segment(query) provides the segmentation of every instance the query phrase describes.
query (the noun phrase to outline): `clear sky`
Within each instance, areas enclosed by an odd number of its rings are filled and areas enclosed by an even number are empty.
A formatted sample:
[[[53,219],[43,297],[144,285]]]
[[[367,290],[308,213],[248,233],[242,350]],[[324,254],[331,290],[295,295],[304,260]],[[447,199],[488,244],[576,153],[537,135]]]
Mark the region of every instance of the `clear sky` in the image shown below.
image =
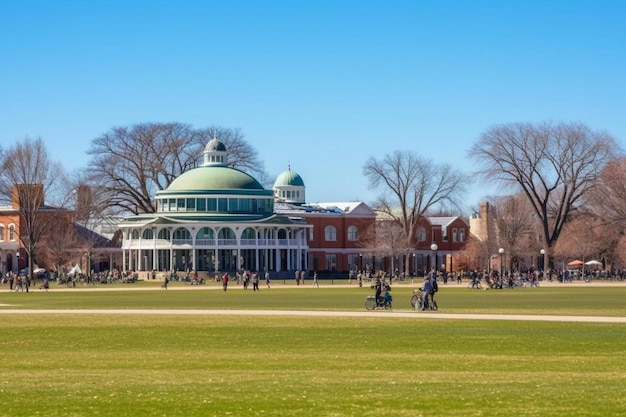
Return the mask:
[[[239,129],[258,152],[268,172],[275,177],[291,165],[307,185],[307,202],[374,200],[361,170],[367,160],[397,150],[412,150],[436,161],[449,163],[470,174],[472,167],[465,153],[482,131],[494,124],[514,122],[583,122],[593,129],[609,131],[624,145],[626,132],[626,0],[454,1],[450,0],[412,1],[271,1],[131,1],[56,1],[8,0],[0,3],[0,142],[4,148],[26,137],[43,137],[53,159],[62,161],[68,169],[86,165],[89,141],[114,127],[147,122],[183,122],[200,129],[214,125]],[[474,184],[466,203],[473,208],[487,192],[482,184]]]

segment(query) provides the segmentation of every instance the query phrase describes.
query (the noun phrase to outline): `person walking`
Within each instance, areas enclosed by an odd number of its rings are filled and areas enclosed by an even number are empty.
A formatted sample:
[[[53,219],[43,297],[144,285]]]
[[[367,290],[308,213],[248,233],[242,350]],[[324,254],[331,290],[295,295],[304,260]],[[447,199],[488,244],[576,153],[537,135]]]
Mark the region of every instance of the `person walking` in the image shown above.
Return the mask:
[[[257,273],[255,271],[252,275],[253,291],[259,291],[259,278]]]
[[[270,275],[268,271],[266,271],[265,274],[265,281],[267,288],[270,288]]]
[[[246,290],[248,289],[249,282],[250,280],[250,276],[248,272],[246,270],[243,274],[243,289]]]
[[[423,302],[421,310],[423,311],[429,308],[429,297],[432,293],[432,283],[431,278],[427,276],[424,280],[422,287],[423,295]]]
[[[314,287],[318,287],[319,289],[318,276],[317,271],[315,271],[313,277],[313,282],[312,286]]]
[[[229,274],[226,272],[225,272],[222,277],[223,290],[226,291],[227,291],[228,284],[229,278]]]

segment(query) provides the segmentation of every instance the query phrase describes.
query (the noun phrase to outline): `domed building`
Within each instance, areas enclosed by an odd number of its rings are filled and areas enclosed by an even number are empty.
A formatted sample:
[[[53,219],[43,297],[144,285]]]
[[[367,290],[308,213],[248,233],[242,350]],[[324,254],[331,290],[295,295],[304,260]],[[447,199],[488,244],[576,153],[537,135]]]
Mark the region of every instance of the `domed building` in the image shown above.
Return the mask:
[[[300,175],[291,170],[290,165],[288,169],[279,175],[276,180],[273,187],[275,200],[277,202],[288,203],[300,205],[306,203],[305,194],[305,185]]]
[[[123,233],[123,269],[139,271],[158,270],[235,271],[245,269],[257,271],[287,271],[307,269],[307,230],[312,228],[302,218],[276,213],[274,209],[274,196],[272,190],[266,190],[256,179],[244,172],[227,166],[228,156],[225,144],[214,138],[205,147],[203,165],[182,174],[171,183],[169,187],[156,193],[156,212],[134,216],[124,219],[119,226]]]

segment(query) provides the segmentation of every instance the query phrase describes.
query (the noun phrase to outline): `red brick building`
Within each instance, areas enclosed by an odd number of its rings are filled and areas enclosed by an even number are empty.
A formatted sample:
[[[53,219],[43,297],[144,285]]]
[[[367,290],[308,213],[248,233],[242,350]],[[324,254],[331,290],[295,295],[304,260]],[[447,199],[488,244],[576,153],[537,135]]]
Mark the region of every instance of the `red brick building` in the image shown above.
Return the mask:
[[[459,217],[432,217],[420,219],[416,228],[414,244],[408,252],[390,254],[388,249],[378,249],[372,246],[367,237],[372,227],[383,224],[372,209],[363,202],[339,202],[307,204],[305,200],[305,183],[298,174],[289,168],[277,178],[273,186],[276,211],[294,217],[303,218],[308,224],[313,226],[308,235],[308,263],[309,270],[325,271],[341,273],[361,270],[370,272],[383,271],[400,273],[407,271],[412,275],[421,274],[433,268],[436,263],[440,271],[452,271],[456,269],[454,255],[463,249],[469,233],[469,227],[465,221]],[[432,244],[437,244],[437,251],[432,250]]]

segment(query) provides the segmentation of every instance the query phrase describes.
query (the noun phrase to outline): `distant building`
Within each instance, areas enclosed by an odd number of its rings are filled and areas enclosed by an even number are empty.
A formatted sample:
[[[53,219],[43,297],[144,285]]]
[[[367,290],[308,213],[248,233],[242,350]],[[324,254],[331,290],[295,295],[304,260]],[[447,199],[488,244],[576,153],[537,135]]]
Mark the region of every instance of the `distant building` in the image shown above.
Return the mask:
[[[300,176],[289,168],[280,174],[273,186],[276,211],[288,215],[301,217],[312,227],[308,232],[308,264],[310,270],[337,272],[364,271],[373,273],[377,271],[396,272],[401,273],[405,271],[405,263],[408,255],[409,273],[413,275],[423,273],[435,267],[434,254],[430,246],[437,243],[437,269],[450,271],[455,269],[454,254],[463,249],[469,233],[469,228],[466,222],[458,217],[430,217],[421,220],[417,227],[415,245],[407,252],[390,255],[386,249],[372,247],[369,230],[380,226],[383,221],[365,202],[340,202],[306,203],[304,182]]]
[[[66,209],[45,204],[43,184],[33,184],[25,185],[21,184],[13,186],[10,205],[0,207],[0,271],[3,275],[10,271],[17,272],[25,269],[28,265],[30,256],[20,241],[21,234],[25,235],[27,231],[20,204],[20,195],[24,198],[29,198],[36,216],[33,220],[39,224],[35,229],[38,233],[42,231],[33,257],[33,261],[36,267],[48,270],[56,270],[58,261],[62,258],[64,264],[80,264],[87,271],[87,259],[85,252],[90,251],[92,269],[101,270],[108,269],[116,252],[119,252],[112,243],[111,236],[103,236],[74,222],[74,212]],[[29,192],[20,192],[19,187],[29,187]],[[93,243],[88,246],[87,241]]]
[[[375,212],[364,202],[306,203],[306,185],[301,177],[289,167],[277,177],[272,190],[267,190],[254,178],[239,170],[227,166],[227,150],[222,142],[214,138],[204,147],[204,165],[181,174],[166,190],[158,191],[156,197],[157,212],[129,217],[118,223],[123,235],[123,268],[141,271],[153,270],[204,271],[208,272],[249,270],[266,271],[288,277],[296,271],[322,271],[341,273],[398,269],[404,271],[405,256],[389,256],[365,246],[364,238],[367,230],[376,225],[378,220]],[[443,270],[454,267],[452,255],[462,248],[469,232],[466,222],[457,217],[434,217],[421,221],[417,231],[415,247],[409,252],[410,272],[415,273],[426,271],[434,266],[432,243],[438,244],[438,266]]]
[[[276,272],[306,270],[308,255],[307,232],[311,227],[300,217],[280,214],[274,211],[274,197],[271,190],[267,190],[254,178],[240,170],[228,167],[227,162],[228,155],[224,144],[213,138],[205,147],[203,165],[185,172],[173,181],[168,188],[157,192],[156,197],[157,212],[128,217],[118,224],[123,234],[123,268],[140,271],[153,270],[166,271],[170,270],[185,271],[193,270],[210,272],[248,270]]]

